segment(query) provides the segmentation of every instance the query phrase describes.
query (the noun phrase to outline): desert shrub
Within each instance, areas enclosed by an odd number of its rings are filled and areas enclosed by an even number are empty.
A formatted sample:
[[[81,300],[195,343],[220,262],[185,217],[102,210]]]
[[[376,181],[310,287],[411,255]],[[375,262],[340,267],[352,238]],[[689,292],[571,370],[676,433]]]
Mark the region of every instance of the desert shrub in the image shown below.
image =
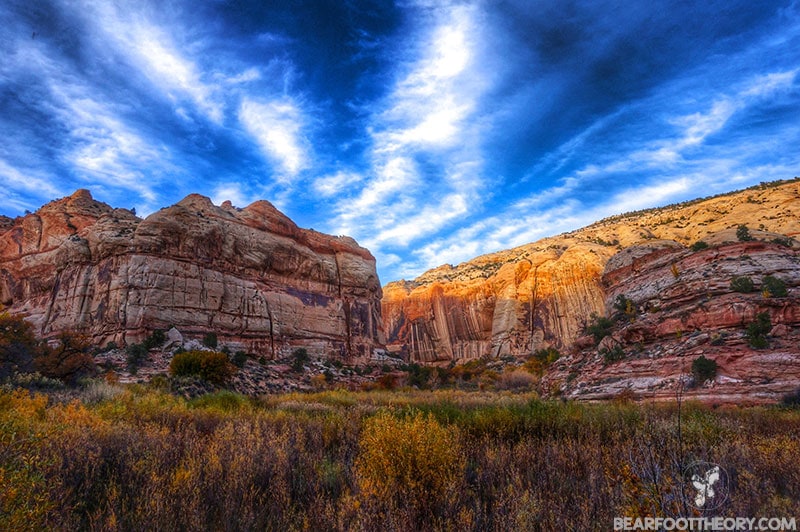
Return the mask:
[[[623,294],[619,294],[616,298],[613,304],[613,308],[615,309],[618,316],[624,316],[631,320],[635,319],[637,313],[637,309],[634,301]]]
[[[233,364],[240,368],[244,367],[247,360],[248,356],[246,352],[240,350],[235,352],[231,360],[232,360]]]
[[[126,347],[126,360],[128,369],[132,374],[136,373],[141,365],[146,359],[148,355],[148,349],[142,344],[131,344]]]
[[[604,361],[607,365],[624,359],[625,355],[624,349],[621,345],[617,344],[612,347],[600,349],[599,353],[603,356]]]
[[[785,237],[777,237],[773,239],[772,238],[771,242],[778,245],[785,247],[791,247],[793,246],[793,242],[791,238]]]
[[[202,395],[189,401],[189,405],[195,408],[200,408],[210,410],[216,410],[222,412],[235,412],[244,408],[249,404],[248,400],[245,396],[229,390],[221,390],[216,392]]]
[[[772,327],[769,313],[764,312],[757,314],[756,321],[749,324],[747,328],[747,336],[749,345],[755,349],[762,349],[768,346],[767,336]]]
[[[530,373],[541,376],[548,367],[560,357],[559,351],[553,347],[538,350],[526,360],[523,366]]]
[[[429,382],[432,372],[430,367],[421,365],[416,363],[412,363],[404,367],[403,369],[408,372],[408,385],[416,387],[421,389],[429,387]]]
[[[782,400],[782,404],[785,406],[800,407],[800,387],[796,391],[785,395]]]
[[[34,358],[40,355],[45,347],[37,339],[33,331],[33,326],[20,316],[2,312],[0,316],[0,379],[7,377],[17,372],[30,372],[34,370]]]
[[[80,395],[82,401],[87,404],[93,404],[114,399],[124,393],[124,388],[117,384],[110,383],[105,380],[100,380],[94,379],[83,385]]]
[[[755,288],[753,282],[751,278],[747,276],[738,276],[731,279],[730,285],[730,289],[737,292],[744,293],[748,293],[753,292]]]
[[[220,352],[198,351],[186,351],[186,352],[175,355],[170,364],[170,374],[176,377],[182,377],[195,376],[214,384],[223,385],[233,374],[232,366],[229,361],[227,355]]]
[[[328,381],[324,374],[316,374],[311,377],[310,382],[311,385],[314,390],[324,390],[327,386]]]
[[[528,391],[536,384],[537,380],[532,374],[526,371],[520,369],[500,374],[494,384],[496,389],[500,390],[519,391]]]
[[[104,346],[100,352],[107,352],[119,349],[119,348],[118,344],[114,341],[110,341]]]
[[[33,391],[50,391],[63,389],[65,384],[60,380],[43,376],[38,372],[34,371],[23,373],[13,373],[9,376],[5,378],[5,385],[8,389],[23,388]]]
[[[691,367],[692,374],[697,384],[701,384],[716,377],[717,370],[718,366],[715,360],[706,358],[706,357],[702,355],[694,360]]]
[[[397,379],[395,375],[391,373],[385,373],[378,378],[375,382],[375,388],[383,390],[392,390],[396,388],[397,384]]]
[[[307,350],[304,348],[295,349],[292,355],[292,370],[297,373],[303,372],[305,363],[309,361],[309,356]]]
[[[413,410],[406,418],[401,419],[387,411],[382,411],[367,420],[360,439],[359,452],[355,462],[357,483],[363,497],[367,499],[374,497],[381,501],[391,501],[419,506],[422,514],[432,512],[453,494],[464,466],[461,456],[458,430],[440,425],[432,415]]]
[[[762,278],[762,295],[767,298],[774,297],[787,297],[787,290],[785,282],[779,278],[771,275],[768,275]]]
[[[743,242],[750,241],[754,240],[750,233],[749,228],[745,225],[739,225],[736,231],[736,235],[738,240]]]
[[[702,241],[698,241],[691,245],[691,250],[695,252],[700,251],[704,249],[707,249],[709,246],[706,242],[701,240]]]
[[[599,343],[604,338],[610,334],[614,324],[613,320],[603,316],[599,316],[595,313],[592,313],[590,317],[590,321],[586,328],[587,332],[593,336],[595,343]]]
[[[58,341],[55,347],[44,349],[34,361],[37,371],[44,376],[61,380],[68,384],[75,384],[82,378],[94,376],[98,371],[93,358],[90,354],[91,346],[87,338],[68,332],[62,332],[58,337]]]
[[[205,334],[202,340],[203,345],[212,349],[216,349],[218,344],[218,339],[216,333],[212,332],[208,332],[210,333]]]
[[[145,339],[141,344],[148,350],[162,346],[166,340],[166,336],[163,330],[157,329],[152,332],[152,334]]]

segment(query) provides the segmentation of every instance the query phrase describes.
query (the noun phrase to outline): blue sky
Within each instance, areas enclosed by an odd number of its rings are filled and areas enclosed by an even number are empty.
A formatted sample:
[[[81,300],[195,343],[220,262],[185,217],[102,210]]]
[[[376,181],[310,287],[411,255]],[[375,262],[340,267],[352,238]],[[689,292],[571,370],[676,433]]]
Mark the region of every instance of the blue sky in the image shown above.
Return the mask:
[[[0,153],[0,212],[13,217],[80,188],[89,188],[98,199],[145,215],[195,192],[242,207],[258,199],[268,199],[302,227],[352,236],[376,255],[381,281],[411,278],[432,267],[519,245],[582,226],[608,215],[723,192],[800,173],[800,3],[789,1],[521,1],[219,1],[7,0],[0,4]]]

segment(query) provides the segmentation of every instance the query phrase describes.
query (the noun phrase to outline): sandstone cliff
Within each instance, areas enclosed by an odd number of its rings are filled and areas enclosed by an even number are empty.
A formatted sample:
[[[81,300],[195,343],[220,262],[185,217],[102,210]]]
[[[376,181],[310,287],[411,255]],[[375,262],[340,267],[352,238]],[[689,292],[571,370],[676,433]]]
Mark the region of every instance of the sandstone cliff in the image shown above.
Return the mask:
[[[674,398],[681,382],[687,387],[685,394],[713,401],[759,402],[779,399],[783,394],[795,391],[800,384],[800,253],[797,246],[787,247],[787,242],[773,243],[776,235],[758,233],[765,241],[738,242],[733,231],[725,231],[708,240],[719,242],[696,252],[674,243],[647,244],[625,250],[608,261],[602,280],[607,290],[605,315],[615,318],[615,323],[597,346],[593,338],[580,338],[571,354],[560,359],[545,378],[545,387],[552,393],[587,399],[611,398],[622,392],[646,398]],[[692,363],[701,356],[715,361],[718,366],[716,378],[707,382],[691,382]],[[758,315],[770,317],[761,342],[754,342],[752,324],[758,323]],[[786,286],[786,294],[772,294],[764,280],[768,275],[778,279]],[[735,290],[730,283],[735,278],[746,278],[753,282],[752,291]]]
[[[389,350],[409,360],[444,363],[486,356],[523,356],[541,348],[553,346],[566,351],[578,338],[592,312],[601,314],[605,311],[608,286],[603,284],[602,275],[608,261],[619,252],[634,246],[665,240],[682,249],[701,240],[708,240],[712,244],[726,238],[737,240],[732,230],[742,223],[748,225],[756,237],[761,230],[791,237],[800,234],[800,180],[765,185],[714,198],[612,217],[582,229],[509,250],[482,256],[454,267],[447,265],[427,272],[413,281],[394,282],[384,287],[383,316]]]
[[[89,192],[81,189],[71,196],[42,206],[37,212],[0,225],[0,305],[12,312],[24,313],[42,336],[48,337],[66,329],[88,334],[98,345],[108,342],[127,343],[139,341],[154,329],[176,326],[189,336],[215,332],[221,341],[274,358],[301,346],[318,355],[364,358],[383,343],[380,309],[381,290],[372,255],[349,237],[334,237],[302,229],[264,200],[240,209],[227,202],[218,208],[207,198],[195,194],[142,220],[126,209],[115,209],[94,200]]]

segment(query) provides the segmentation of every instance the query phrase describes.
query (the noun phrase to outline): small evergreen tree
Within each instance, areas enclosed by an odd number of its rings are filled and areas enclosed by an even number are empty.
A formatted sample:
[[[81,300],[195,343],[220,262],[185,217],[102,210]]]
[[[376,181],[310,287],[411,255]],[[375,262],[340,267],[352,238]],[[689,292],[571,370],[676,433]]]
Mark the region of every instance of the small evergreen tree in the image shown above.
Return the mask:
[[[702,355],[693,361],[691,370],[696,383],[701,384],[716,377],[718,367],[715,360],[706,358],[706,357]]]
[[[762,349],[768,346],[767,336],[772,327],[769,313],[763,312],[756,315],[756,321],[748,325],[747,332],[748,341],[750,346],[755,349]]]
[[[767,298],[774,297],[786,297],[788,293],[785,282],[779,278],[769,275],[762,278],[762,295]]]
[[[739,241],[743,242],[750,241],[754,240],[750,233],[749,228],[745,225],[741,224],[743,225],[739,225],[736,231],[736,235]]]
[[[753,292],[755,288],[753,282],[751,278],[747,276],[738,276],[731,279],[730,286],[731,290],[742,293],[748,293]]]

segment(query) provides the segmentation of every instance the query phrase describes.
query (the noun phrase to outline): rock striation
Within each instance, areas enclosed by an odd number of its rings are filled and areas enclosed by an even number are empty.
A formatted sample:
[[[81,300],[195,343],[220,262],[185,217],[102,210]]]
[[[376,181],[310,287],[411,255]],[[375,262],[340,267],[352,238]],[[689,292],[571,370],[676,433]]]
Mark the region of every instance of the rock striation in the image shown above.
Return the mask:
[[[711,238],[719,243],[696,252],[674,243],[636,246],[619,253],[608,262],[601,281],[607,293],[605,314],[616,322],[597,346],[592,338],[581,338],[568,356],[559,359],[546,378],[545,386],[552,394],[585,399],[607,399],[622,393],[645,398],[673,398],[681,386],[687,395],[710,401],[743,403],[772,402],[800,387],[800,250],[797,245],[789,247],[774,235],[762,234],[764,240],[738,242],[731,230]],[[716,378],[697,383],[692,376],[692,363],[701,356],[717,362]],[[768,316],[769,329],[762,332],[763,342],[753,342],[752,324],[758,323],[758,315]],[[771,294],[767,277],[777,279],[786,287],[786,293]],[[752,292],[731,284],[735,278],[752,281]]]
[[[53,201],[32,214],[0,224],[0,305],[11,312],[24,313],[44,338],[68,329],[86,334],[97,344],[139,342],[153,330],[177,326],[185,335],[198,337],[213,331],[223,343],[275,358],[302,346],[315,355],[363,359],[382,346],[384,338],[380,313],[381,289],[372,255],[349,237],[335,237],[300,228],[267,201],[259,201],[240,209],[227,202],[215,207],[208,198],[194,194],[141,220],[128,210],[116,209],[93,199],[89,192],[81,189],[69,197]]]
[[[702,240],[712,246],[726,241],[737,242],[736,229],[740,224],[748,225],[754,238],[790,238],[800,234],[800,180],[763,184],[743,191],[666,207],[611,217],[582,229],[505,251],[482,256],[456,266],[445,265],[429,271],[412,281],[400,281],[385,285],[382,310],[388,350],[410,361],[445,364],[481,357],[526,356],[539,349],[553,346],[565,352],[578,340],[592,312],[603,315],[616,278],[603,276],[608,264],[632,260],[652,247],[670,253],[677,248],[686,253],[688,247]],[[638,275],[638,271],[619,269],[626,275]],[[642,290],[649,284],[643,279]]]

